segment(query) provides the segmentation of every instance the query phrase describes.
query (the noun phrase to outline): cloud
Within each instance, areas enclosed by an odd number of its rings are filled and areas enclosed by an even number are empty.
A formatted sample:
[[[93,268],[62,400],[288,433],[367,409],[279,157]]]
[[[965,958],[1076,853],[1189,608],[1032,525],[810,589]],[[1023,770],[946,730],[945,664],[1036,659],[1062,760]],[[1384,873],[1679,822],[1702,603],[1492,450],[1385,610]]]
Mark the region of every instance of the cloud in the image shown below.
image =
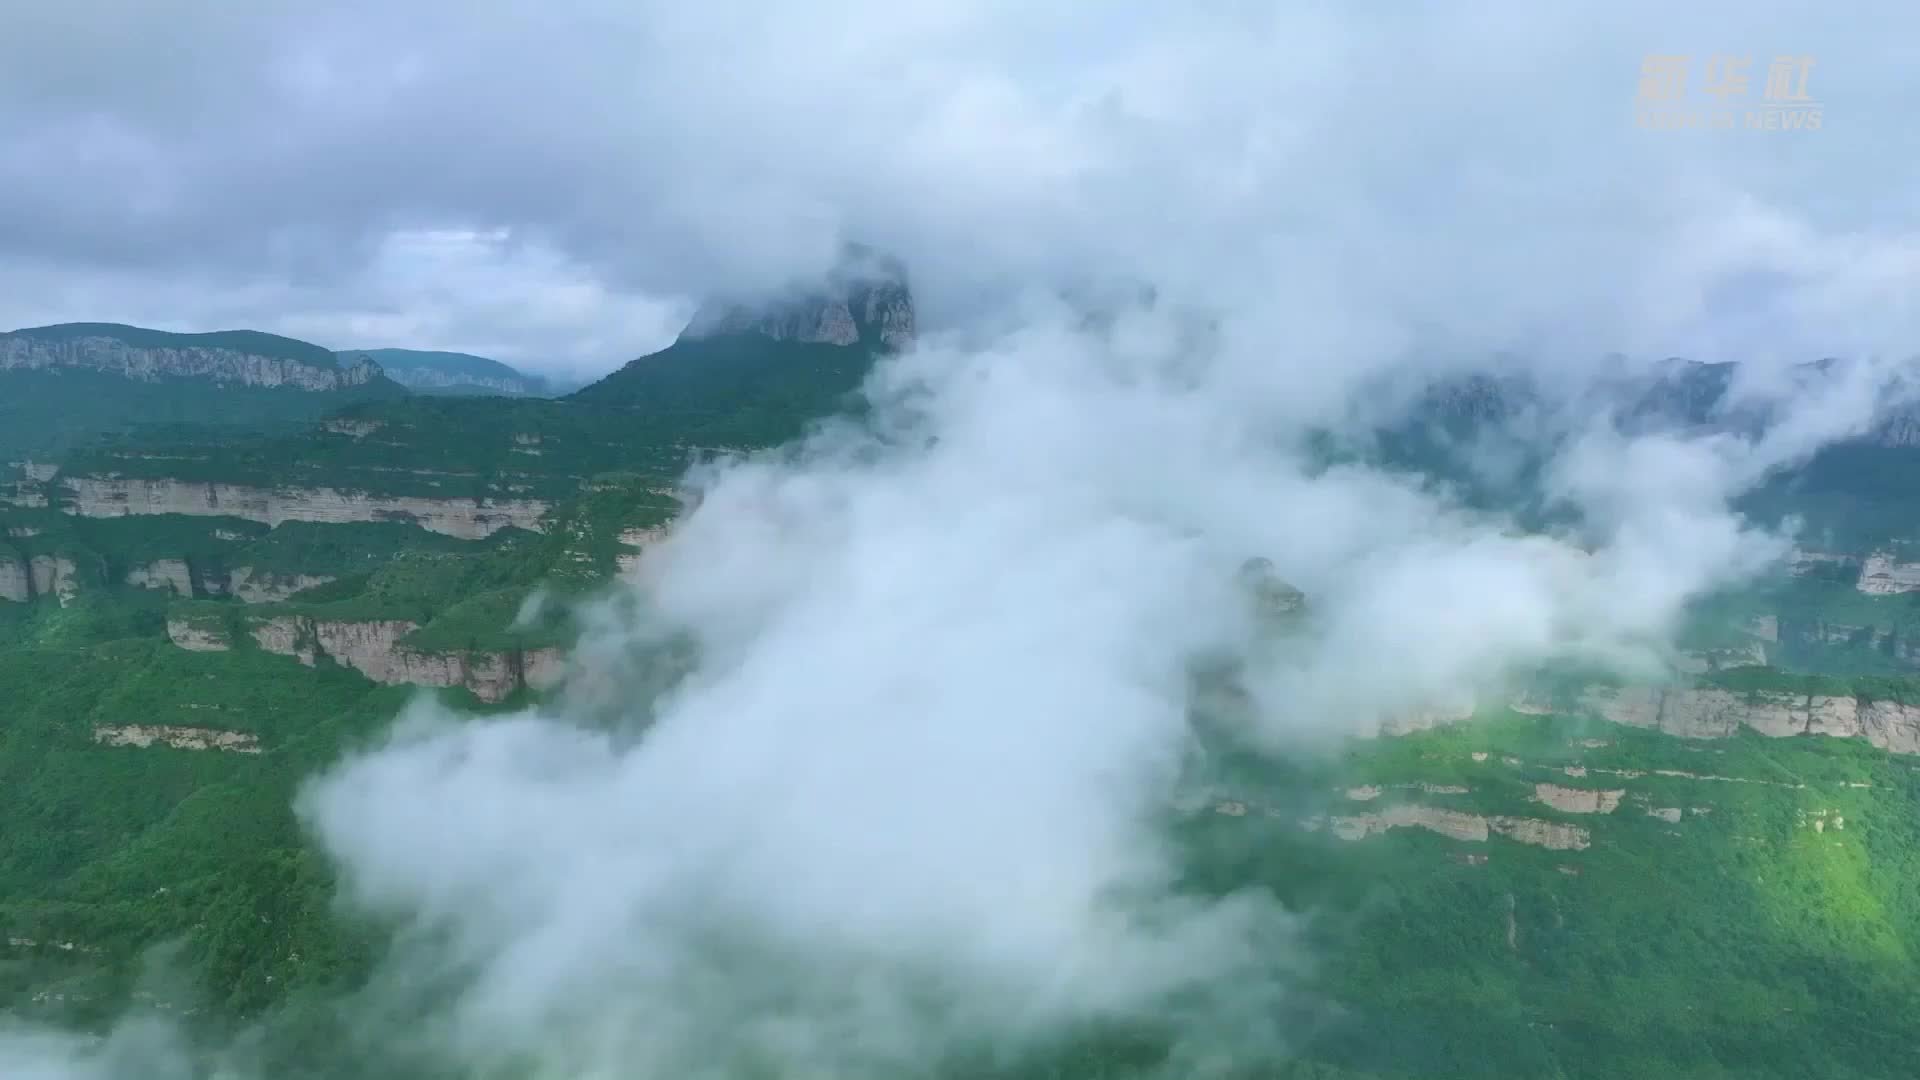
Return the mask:
[[[818,271],[849,235],[904,256],[935,325],[969,320],[1015,284],[1109,277],[1155,281],[1166,296],[1239,305],[1267,293],[1309,296],[1462,343],[1718,353],[1773,342],[1785,353],[1911,328],[1877,299],[1911,257],[1913,136],[1896,111],[1912,80],[1886,35],[1811,24],[1790,5],[1585,5],[1546,11],[1515,3],[1431,12],[1360,11],[1336,4],[1038,11],[1007,3],[610,4],[251,5],[245,14],[174,2],[140,6],[94,1],[16,20],[0,61],[0,248],[16,281],[5,315],[30,324],[86,306],[100,319],[152,312],[142,297],[170,278],[225,298],[268,282],[236,304],[196,304],[190,290],[159,288],[182,324],[215,317],[299,328],[332,344],[376,327],[422,345],[488,344],[528,362],[608,366],[647,346],[628,312]],[[1688,54],[1697,90],[1709,54],[1809,54],[1828,120],[1819,132],[1651,132],[1633,125],[1639,63],[1652,52]],[[1761,305],[1805,314],[1787,340],[1724,331]],[[399,251],[410,237],[451,233],[507,238],[461,252]],[[411,280],[431,273],[488,281],[451,299]],[[1742,293],[1755,270],[1774,272],[1778,292]],[[530,295],[523,319],[480,297]]]
[[[342,862],[350,899],[413,926],[404,962],[469,973],[449,1037],[476,1064],[526,1055],[585,1075],[616,1062],[670,1071],[738,1068],[757,1057],[863,1076],[981,1052],[1021,1053],[1077,1024],[1156,1017],[1223,978],[1248,1002],[1265,994],[1248,947],[1283,945],[1293,919],[1262,894],[1197,897],[1178,887],[1182,864],[1159,824],[1188,750],[1186,657],[1236,624],[1228,583],[1238,550],[1215,550],[1174,512],[1130,514],[1112,500],[1123,467],[1085,425],[1117,419],[1153,436],[1201,419],[1101,379],[1086,343],[1051,333],[984,357],[939,355],[933,446],[890,453],[847,431],[824,434],[798,470],[772,461],[723,469],[675,541],[655,552],[647,619],[610,632],[643,645],[669,627],[698,640],[700,666],[660,703],[657,722],[640,736],[637,672],[601,670],[631,705],[613,732],[582,726],[574,713],[471,726],[425,710],[391,748],[353,762],[312,790],[304,806],[322,841]],[[1064,361],[1044,371],[1016,363],[1052,356]],[[1008,384],[973,394],[974,377]]]
[[[1108,1023],[1150,1032],[1172,1047],[1171,1076],[1209,1047],[1245,1061],[1284,1058],[1298,1034],[1270,1021],[1301,992],[1300,919],[1262,889],[1200,893],[1185,883],[1186,853],[1169,832],[1197,747],[1193,679],[1210,657],[1238,667],[1253,708],[1229,730],[1269,755],[1302,756],[1401,714],[1492,694],[1544,665],[1579,664],[1641,674],[1657,671],[1688,602],[1765,568],[1786,542],[1729,512],[1726,501],[1775,467],[1858,428],[1874,403],[1836,370],[1834,394],[1811,393],[1763,438],[1585,429],[1553,461],[1548,487],[1582,511],[1582,531],[1536,536],[1404,476],[1357,466],[1328,469],[1302,449],[1308,421],[1247,392],[1232,350],[1196,355],[1164,315],[1127,312],[1106,332],[1041,319],[983,346],[927,345],[876,373],[873,426],[831,425],[800,446],[697,472],[698,504],[642,564],[643,585],[589,624],[572,695],[552,709],[483,721],[419,705],[388,747],[351,758],[307,790],[301,811],[341,868],[347,901],[404,926],[392,965],[452,994],[439,1036],[454,1059],[475,1067],[530,1059],[568,1076],[644,1068],[736,1075],[765,1060],[842,1076],[946,1068],[986,1049],[1023,1062]],[[1270,638],[1236,580],[1248,559],[1264,559],[1310,597],[1303,632]],[[690,640],[693,662],[664,689],[643,657]]]
[[[698,474],[704,497],[583,644],[572,696],[550,710],[479,720],[420,706],[385,749],[348,759],[308,789],[301,810],[341,869],[348,900],[403,927],[391,964],[449,994],[437,1037],[465,1064],[534,1063],[566,1076],[745,1071],[770,1060],[853,1076],[958,1060],[987,1046],[1019,1058],[1099,1023],[1145,1024],[1176,1047],[1284,1055],[1290,1033],[1244,1023],[1297,991],[1299,918],[1262,892],[1200,894],[1186,886],[1165,810],[1188,775],[1193,666],[1208,657],[1234,660],[1256,707],[1241,734],[1268,753],[1301,754],[1391,714],[1486,692],[1530,665],[1575,661],[1646,670],[1690,599],[1765,565],[1783,541],[1728,512],[1727,500],[1777,466],[1859,426],[1871,394],[1794,394],[1768,439],[1608,431],[1588,408],[1553,413],[1549,491],[1580,511],[1579,527],[1541,536],[1400,474],[1316,460],[1307,436],[1350,415],[1380,377],[1458,368],[1507,349],[1577,402],[1604,350],[1723,358],[1765,342],[1783,360],[1836,343],[1865,355],[1905,345],[1906,314],[1883,303],[1912,246],[1905,126],[1870,111],[1910,77],[1889,43],[1797,23],[1784,7],[1482,6],[1471,11],[1109,5],[1080,12],[1007,4],[575,5],[263,7],[231,23],[112,24],[43,12],[1,71],[8,146],[0,238],[27,298],[68,293],[131,306],[157,276],[178,274],[180,306],[324,331],[418,333],[417,345],[497,341],[619,358],[605,325],[643,327],[706,290],[770,287],[821,268],[849,235],[903,256],[935,333],[876,375],[873,428],[831,427],[802,447]],[[1815,53],[1832,122],[1817,133],[1648,132],[1634,128],[1634,81],[1649,51]],[[1233,582],[1254,557],[1311,597],[1307,633],[1270,638]],[[1088,330],[1058,295],[1122,295],[1145,282],[1157,296]],[[684,669],[650,659],[691,642]]]
[[[15,1080],[132,1080],[137,1077],[155,1080],[196,1080],[198,1073],[177,1030],[168,1023],[150,1019],[124,1021],[103,1037],[86,1037],[16,1024],[0,1025],[0,1074]]]

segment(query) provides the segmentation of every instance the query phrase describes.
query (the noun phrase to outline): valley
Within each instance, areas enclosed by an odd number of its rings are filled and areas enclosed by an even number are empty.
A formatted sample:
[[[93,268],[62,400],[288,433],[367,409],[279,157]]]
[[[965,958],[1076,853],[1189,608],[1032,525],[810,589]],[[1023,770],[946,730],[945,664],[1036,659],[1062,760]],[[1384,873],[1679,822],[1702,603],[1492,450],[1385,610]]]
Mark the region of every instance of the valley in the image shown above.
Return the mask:
[[[306,420],[264,415],[245,429],[148,424],[18,447],[0,475],[0,761],[0,1004],[16,1015],[62,1026],[100,1026],[141,1008],[212,1034],[247,1028],[276,1076],[436,1075],[427,1063],[389,1073],[301,1056],[343,1021],[328,1005],[371,979],[392,929],[334,909],[335,878],[294,815],[304,782],[345,750],[370,743],[422,693],[476,717],[560,707],[613,677],[571,649],[615,583],[638,580],[642,556],[686,510],[688,468],[716,454],[777,446],[848,403],[868,369],[913,326],[903,295],[758,322],[735,313],[570,398],[402,395],[329,407]],[[1248,973],[1288,983],[1272,1007],[1293,1051],[1277,1076],[1385,1079],[1420,1076],[1794,1076],[1879,1077],[1907,1055],[1920,959],[1920,582],[1906,533],[1885,532],[1798,551],[1762,580],[1696,604],[1663,673],[1638,679],[1553,671],[1488,690],[1475,705],[1418,710],[1318,752],[1277,758],[1211,742],[1162,814],[1194,897],[1265,889],[1299,915],[1298,936]],[[1095,1025],[1022,1064],[1019,1075],[1126,1076],[1170,1053],[1164,1031]],[[1857,521],[1860,506],[1920,497],[1889,470],[1877,486],[1792,498],[1792,510]],[[1269,583],[1272,617],[1312,623],[1316,598]],[[196,359],[202,380],[255,370]],[[151,369],[127,360],[115,373],[136,386]]]
[[[0,61],[0,1080],[1909,1080],[1920,1075],[1920,180],[1908,9],[1848,20],[1803,4],[1213,4],[380,2],[235,4],[96,0],[8,10]]]

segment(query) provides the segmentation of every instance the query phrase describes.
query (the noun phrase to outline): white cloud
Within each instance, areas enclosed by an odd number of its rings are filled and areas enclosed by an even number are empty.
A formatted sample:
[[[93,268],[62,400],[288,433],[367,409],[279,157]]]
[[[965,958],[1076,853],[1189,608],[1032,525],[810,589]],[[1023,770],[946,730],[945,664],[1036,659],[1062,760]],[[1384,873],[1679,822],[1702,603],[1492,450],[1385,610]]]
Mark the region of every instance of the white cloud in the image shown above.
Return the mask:
[[[270,320],[418,333],[417,345],[553,342],[555,355],[654,325],[657,298],[776,282],[819,266],[847,234],[902,254],[942,335],[880,376],[891,441],[829,434],[794,458],[722,469],[673,540],[651,556],[644,618],[605,617],[580,698],[553,714],[470,722],[424,709],[391,748],[344,762],[303,804],[357,900],[414,926],[395,963],[455,979],[446,1036],[471,1061],[535,1060],[564,1076],[721,1070],[758,1055],[846,1074],[924,1062],[981,1038],[1017,1049],[1087,1015],[1167,1016],[1194,1046],[1222,1034],[1199,1025],[1269,1003],[1294,916],[1263,896],[1188,898],[1157,817],[1188,749],[1186,663],[1223,650],[1251,664],[1261,746],[1291,753],[1400,709],[1489,688],[1514,668],[1562,658],[1634,665],[1658,656],[1681,604],[1779,551],[1724,504],[1769,468],[1855,427],[1868,398],[1806,396],[1772,443],[1584,432],[1549,476],[1589,516],[1582,536],[1532,537],[1377,471],[1316,469],[1298,450],[1303,427],[1345,416],[1374,376],[1514,349],[1577,388],[1590,359],[1611,348],[1718,358],[1761,341],[1744,320],[1786,320],[1783,356],[1833,340],[1864,351],[1904,345],[1907,314],[1884,303],[1910,261],[1912,126],[1892,121],[1912,77],[1886,32],[1848,37],[1776,5],[1406,8],[937,5],[724,5],[546,6],[268,7],[210,40],[254,94],[209,91],[184,66],[142,53],[129,78],[155,95],[137,102],[24,62],[0,124],[36,135],[96,112],[102,133],[0,160],[17,196],[0,215],[22,309],[47,296]],[[1727,48],[1817,53],[1832,122],[1816,134],[1644,132],[1632,126],[1640,56]],[[1314,597],[1317,632],[1266,655],[1230,582],[1255,555]],[[1124,312],[1106,337],[1072,331],[1045,292],[1058,283],[1098,291],[1145,281],[1163,304]],[[630,658],[673,630],[700,641],[700,667],[659,703]],[[146,202],[78,167],[89,153],[142,164],[163,196]],[[96,68],[128,43],[78,23],[61,31]],[[1211,319],[1219,348],[1195,358],[1177,345]],[[1760,274],[1767,308],[1743,308]]]
[[[1011,280],[1152,279],[1167,296],[1241,304],[1318,289],[1343,310],[1469,344],[1706,353],[1846,347],[1905,334],[1910,318],[1883,303],[1912,260],[1914,136],[1900,113],[1914,80],[1886,34],[1813,21],[1789,4],[1482,6],[1469,10],[1373,11],[1332,4],[1179,8],[1134,3],[1046,11],[999,3],[573,4],[253,5],[243,17],[190,4],[93,4],[34,15],[2,45],[0,250],[11,252],[9,312],[147,312],[165,295],[175,322],[222,318],[329,329],[387,301],[442,313],[390,328],[419,346],[491,343],[555,362],[603,367],[651,343],[627,338],[631,311],[719,288],[771,285],[820,266],[849,235],[905,256],[935,324],[964,319]],[[1661,51],[1689,55],[1696,88],[1711,53],[1811,55],[1827,122],[1814,132],[1652,132],[1633,126],[1640,58]],[[422,275],[449,268],[438,254],[396,255],[394,239],[447,229],[513,236],[519,253],[473,251],[457,264],[489,286],[446,297],[394,288],[399,257]],[[1727,332],[1765,305],[1801,318],[1789,338]],[[1780,275],[1780,291],[1742,297],[1738,285],[1758,269]],[[1790,245],[1735,240],[1763,220]],[[533,296],[523,314],[487,297]],[[194,293],[245,301],[209,308]]]
[[[882,435],[832,427],[799,452],[721,466],[697,477],[703,497],[668,542],[647,554],[638,604],[602,614],[575,676],[586,690],[551,713],[468,721],[422,706],[390,747],[353,758],[309,790],[302,809],[342,868],[348,899],[410,926],[395,969],[451,976],[458,990],[443,1033],[455,1058],[477,1065],[531,1058],[565,1075],[612,1075],[620,1069],[731,1071],[761,1059],[842,1076],[930,1067],[985,1044],[1015,1057],[1095,1017],[1168,1025],[1177,1053],[1284,1054],[1288,1033],[1234,1024],[1284,1001],[1299,955],[1292,914],[1261,891],[1206,898],[1181,887],[1182,855],[1163,829],[1194,740],[1188,717],[1191,666],[1207,655],[1239,657],[1256,707],[1241,734],[1270,753],[1301,754],[1406,710],[1451,705],[1554,661],[1656,670],[1686,602],[1777,559],[1784,543],[1730,514],[1725,501],[1774,465],[1853,428],[1870,397],[1822,397],[1757,446],[1717,436],[1580,439],[1552,473],[1555,490],[1587,511],[1587,537],[1519,536],[1510,524],[1366,468],[1320,470],[1297,449],[1301,421],[1240,378],[1233,353],[1210,365],[1180,353],[1177,336],[1123,322],[1117,340],[1035,323],[981,348],[925,347],[881,372]],[[1235,572],[1257,556],[1307,592],[1315,614],[1305,636],[1264,647]],[[698,642],[698,666],[659,701],[645,655],[680,632]]]

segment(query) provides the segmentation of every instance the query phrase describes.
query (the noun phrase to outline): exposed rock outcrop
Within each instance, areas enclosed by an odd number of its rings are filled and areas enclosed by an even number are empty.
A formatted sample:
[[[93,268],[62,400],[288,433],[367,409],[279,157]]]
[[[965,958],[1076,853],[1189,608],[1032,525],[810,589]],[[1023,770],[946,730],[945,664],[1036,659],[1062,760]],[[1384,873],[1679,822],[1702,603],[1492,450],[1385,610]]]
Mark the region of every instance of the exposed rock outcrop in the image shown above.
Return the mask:
[[[40,597],[54,597],[62,607],[69,604],[80,589],[81,571],[73,560],[60,555],[35,555],[29,558],[0,549],[0,600],[27,602]]]
[[[1271,559],[1262,556],[1246,559],[1236,574],[1236,583],[1252,603],[1256,617],[1263,621],[1284,625],[1293,620],[1289,618],[1305,611],[1307,605],[1304,593],[1280,577]]]
[[[387,369],[388,377],[410,389],[425,391],[469,390],[476,391],[489,391],[508,396],[532,395],[539,391],[538,385],[528,378],[473,374],[443,371],[425,367],[396,368]]]
[[[1324,819],[1324,823],[1339,839],[1355,841],[1399,827],[1422,828],[1456,840],[1484,843],[1491,835],[1500,835],[1521,843],[1557,850],[1579,850],[1590,846],[1590,835],[1580,827],[1530,818],[1484,815],[1417,805],[1385,807],[1378,812]],[[1316,828],[1323,823],[1322,819],[1309,819],[1307,827]]]
[[[1533,800],[1567,813],[1612,813],[1619,805],[1625,794],[1624,789],[1598,790],[1593,789],[1571,788],[1549,783],[1536,783]]]
[[[1343,840],[1358,840],[1399,827],[1419,827],[1457,840],[1483,842],[1489,838],[1489,820],[1480,814],[1414,805],[1401,805],[1383,808],[1380,812],[1348,816],[1334,816],[1328,823],[1333,834]]]
[[[407,620],[345,621],[317,620],[301,616],[276,616],[255,621],[249,631],[258,645],[268,652],[291,656],[312,667],[323,656],[358,671],[374,682],[389,685],[412,685],[432,687],[465,687],[485,702],[498,702],[522,687],[543,688],[555,684],[564,670],[564,657],[558,649],[499,651],[428,652],[401,645],[401,639],[419,627]]]
[[[218,624],[184,618],[169,618],[166,625],[168,637],[173,644],[188,651],[228,651],[232,646],[223,627]]]
[[[380,495],[321,488],[274,489],[170,479],[111,476],[67,476],[59,481],[66,493],[66,512],[86,517],[111,517],[153,514],[235,517],[273,526],[289,521],[338,523],[392,521],[410,522],[435,532],[466,539],[480,539],[509,526],[538,531],[550,504],[533,498],[484,500]]]
[[[1782,637],[1802,648],[1818,649],[1828,647],[1870,649],[1908,666],[1920,667],[1920,637],[1898,631],[1886,625],[1864,625],[1812,619],[1790,622],[1781,629]]]
[[[1767,666],[1769,661],[1765,645],[1757,639],[1735,647],[1698,650],[1684,653],[1677,657],[1675,667],[1684,674],[1703,674],[1740,667]]]
[[[542,379],[529,376],[499,361],[467,353],[391,348],[373,348],[336,353],[343,364],[363,356],[380,365],[389,378],[403,386],[424,393],[496,394],[508,396],[537,395],[547,389]]]
[[[54,596],[62,607],[67,606],[78,591],[77,566],[72,560],[59,556],[39,555],[31,558],[28,563],[31,593],[35,596]]]
[[[1381,717],[1378,724],[1378,733],[1387,736],[1407,735],[1464,722],[1472,718],[1476,705],[1470,701],[1460,701],[1394,712]]]
[[[714,303],[701,307],[681,336],[688,340],[743,334],[759,334],[776,340],[844,346],[859,345],[896,350],[912,345],[916,332],[916,317],[903,266],[894,260],[875,257],[863,249],[852,247],[820,290],[764,304]]]
[[[1906,563],[1897,561],[1890,553],[1876,551],[1865,559],[1856,586],[1857,590],[1868,595],[1893,595],[1920,590],[1920,563]]]
[[[48,507],[48,499],[38,483],[28,480],[11,482],[0,482],[0,503],[21,508],[34,509]]]
[[[129,586],[160,589],[169,589],[182,598],[191,598],[194,594],[191,571],[183,559],[160,559],[146,565],[133,567],[124,578]]]
[[[1602,718],[1628,726],[1653,729],[1684,738],[1725,738],[1744,727],[1772,737],[1806,734],[1865,739],[1875,746],[1897,753],[1920,754],[1920,705],[1825,695],[1737,694],[1723,689],[1696,687],[1628,687],[1608,690],[1589,690],[1582,698],[1583,707]]]
[[[1581,827],[1531,818],[1496,816],[1488,819],[1490,829],[1515,841],[1554,850],[1583,850],[1590,846],[1590,833]]]
[[[224,591],[245,603],[253,604],[282,601],[303,590],[332,582],[337,579],[331,576],[292,573],[278,574],[248,566],[243,566],[230,571]]]
[[[0,335],[0,370],[87,370],[118,375],[142,382],[156,382],[164,378],[198,378],[253,387],[285,387],[308,391],[331,391],[366,385],[383,374],[379,366],[366,357],[335,364],[323,349],[304,359],[297,354],[302,343],[261,334],[177,335],[102,324],[94,327],[72,326],[39,328]]]
[[[1842,554],[1795,547],[1791,551],[1788,559],[1790,572],[1797,575],[1804,575],[1824,571],[1825,567],[1836,564],[1843,564],[1853,561],[1849,556]]]
[[[252,734],[205,728],[159,725],[126,725],[122,726],[96,726],[93,731],[94,742],[110,746],[148,747],[157,744],[188,750],[218,750],[236,753],[257,754],[261,752],[257,736]]]
[[[622,580],[635,581],[639,580],[642,554],[647,547],[662,540],[668,533],[670,526],[664,524],[652,527],[624,529],[618,536],[619,543],[628,549],[615,553],[616,573]]]
[[[30,573],[25,559],[9,551],[0,550],[0,600],[22,603],[32,600],[33,595]]]

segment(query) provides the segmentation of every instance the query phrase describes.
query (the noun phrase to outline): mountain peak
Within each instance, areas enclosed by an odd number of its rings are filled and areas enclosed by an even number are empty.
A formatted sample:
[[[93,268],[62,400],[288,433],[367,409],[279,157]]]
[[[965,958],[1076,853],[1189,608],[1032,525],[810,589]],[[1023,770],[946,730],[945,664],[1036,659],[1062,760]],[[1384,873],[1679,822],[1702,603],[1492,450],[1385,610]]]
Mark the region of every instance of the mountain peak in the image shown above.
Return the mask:
[[[820,282],[759,303],[743,303],[733,299],[704,304],[679,337],[684,341],[757,333],[773,340],[841,346],[862,345],[872,349],[899,350],[912,345],[916,331],[915,311],[902,263],[859,245],[848,245],[836,266]]]
[[[370,358],[394,381],[414,391],[432,394],[496,394],[508,396],[541,396],[546,389],[541,380],[491,358],[466,353],[398,348],[370,348],[343,351],[336,354],[344,364],[356,358]]]

